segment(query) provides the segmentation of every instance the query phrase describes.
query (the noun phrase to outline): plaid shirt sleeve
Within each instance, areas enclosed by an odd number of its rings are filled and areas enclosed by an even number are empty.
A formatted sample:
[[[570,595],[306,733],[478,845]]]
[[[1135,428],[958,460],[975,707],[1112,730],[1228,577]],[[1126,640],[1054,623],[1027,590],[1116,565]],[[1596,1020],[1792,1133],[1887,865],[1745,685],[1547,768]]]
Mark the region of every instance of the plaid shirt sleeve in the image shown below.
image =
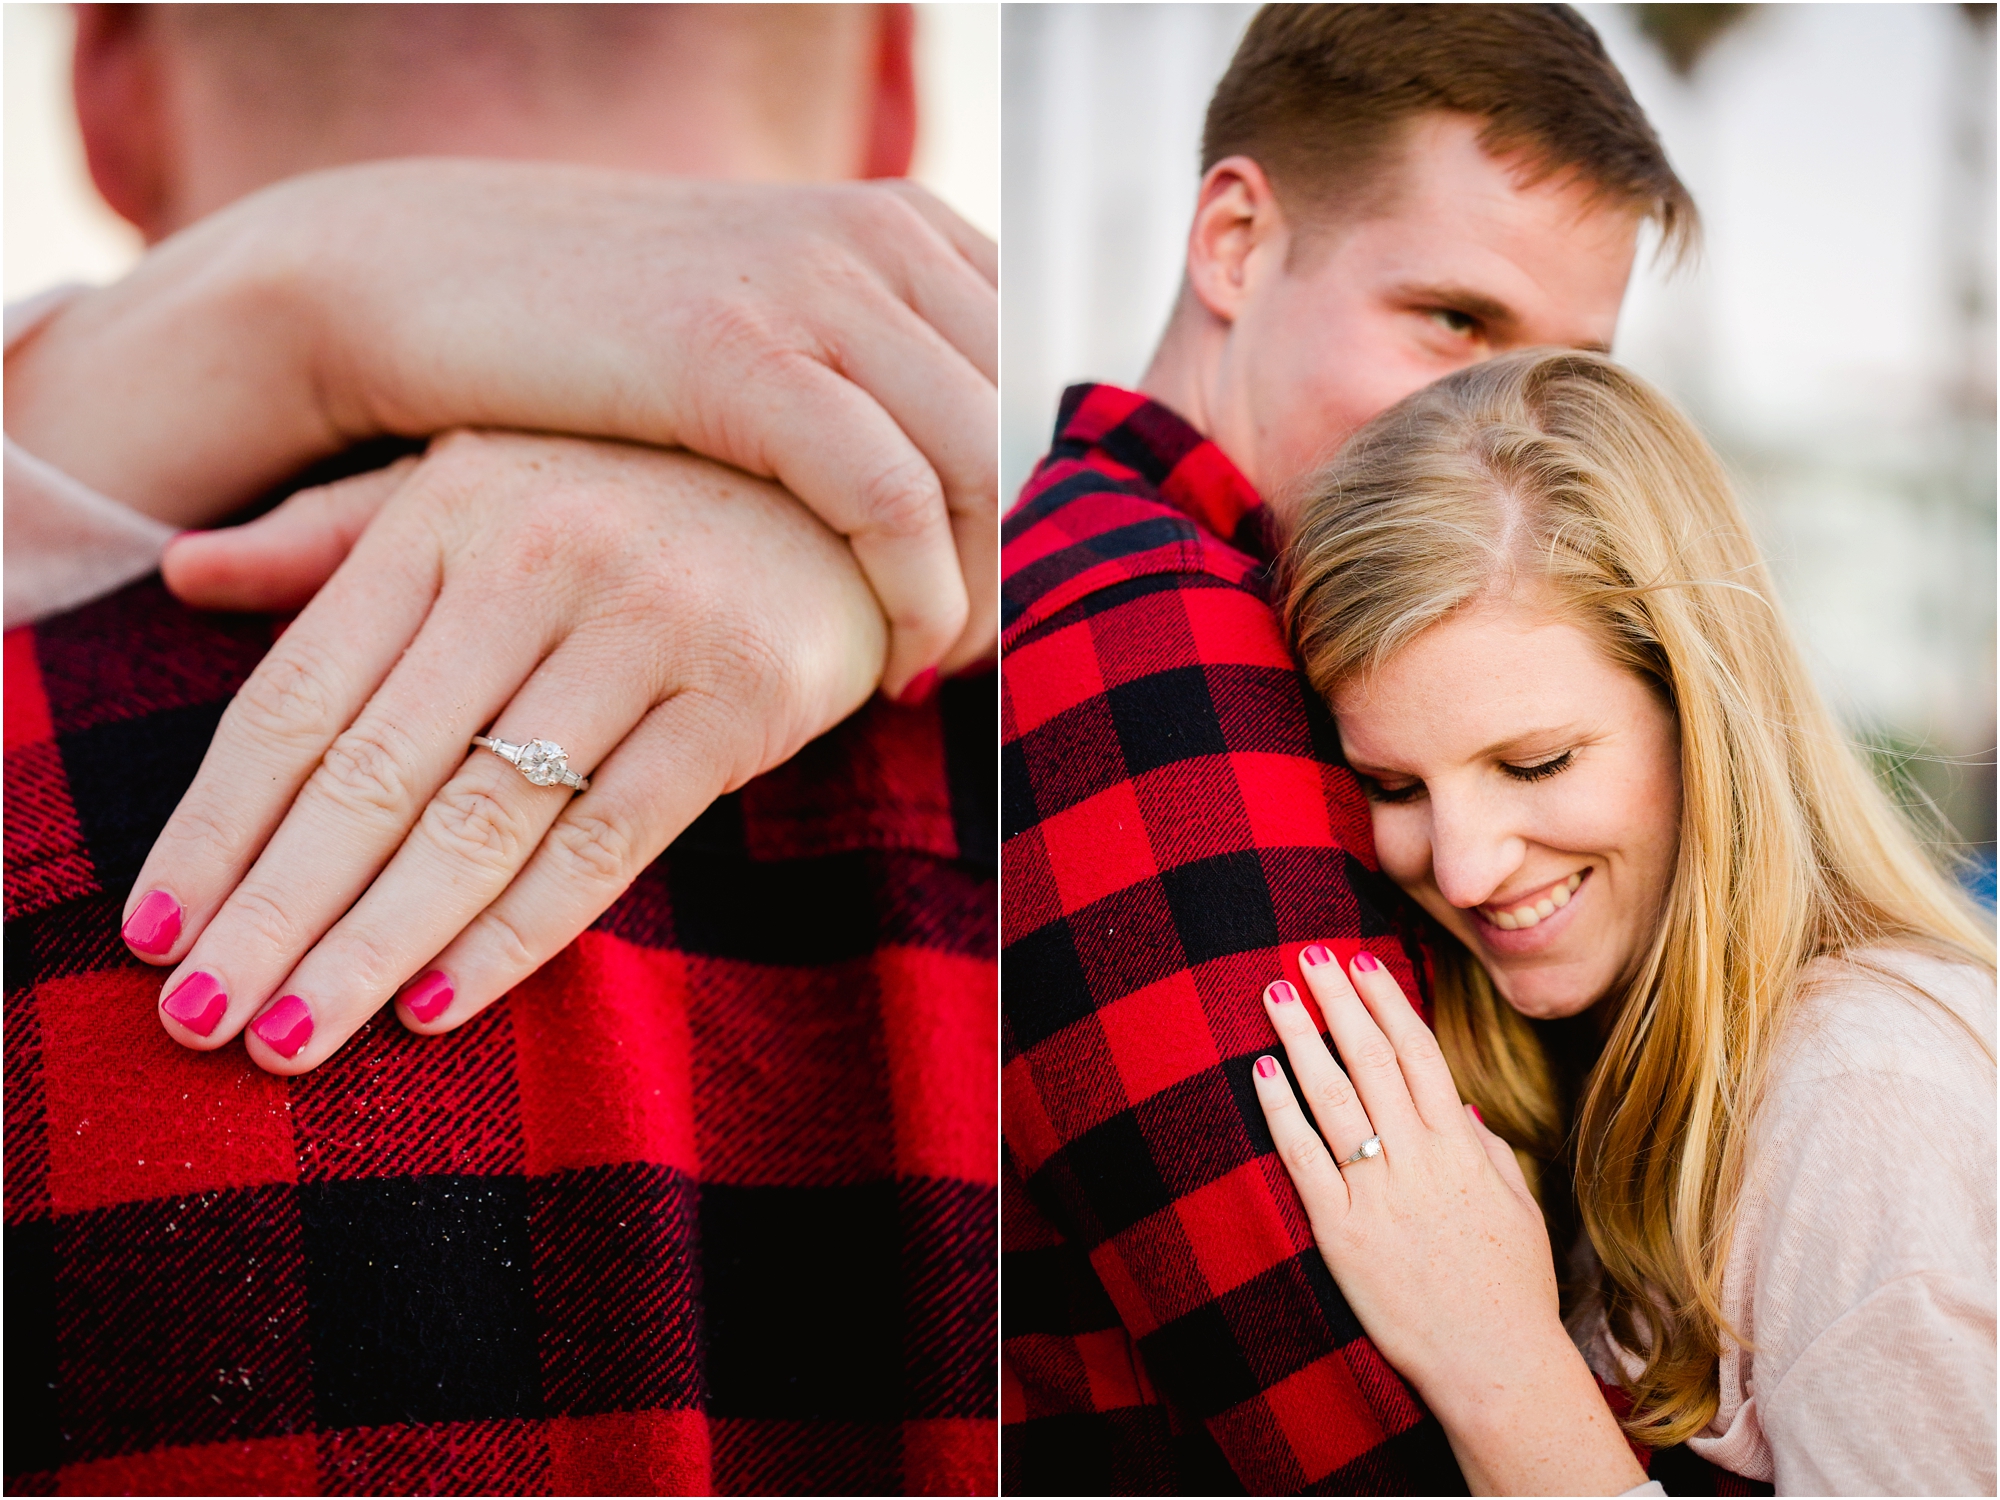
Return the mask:
[[[5,638],[6,933],[5,1064],[6,1487],[9,1493],[991,1493],[996,1481],[994,679],[956,681],[926,710],[877,703],[706,813],[586,934],[503,1001],[449,1036],[422,1040],[380,1016],[321,1070],[289,1080],[259,1072],[236,1045],[205,1054],[174,1046],[152,1016],[161,974],[129,957],[117,937],[121,898],[204,753],[224,704],[270,644],[269,621],[185,612],[152,580]]]
[[[1006,524],[1002,714],[1003,1128],[1021,1199],[1006,1219],[1006,1466],[1028,1488],[1085,1449],[1133,1490],[1208,1487],[1201,1456],[1218,1450],[1236,1484],[1252,1493],[1463,1491],[1442,1432],[1366,1338],[1324,1267],[1256,1106],[1249,1064],[1274,1044],[1259,996],[1311,940],[1376,952],[1413,995],[1422,958],[1400,897],[1374,870],[1364,801],[1339,762],[1330,719],[1295,671],[1250,552],[1259,517],[1254,496],[1219,452],[1162,408],[1106,386],[1069,392],[1053,450]]]

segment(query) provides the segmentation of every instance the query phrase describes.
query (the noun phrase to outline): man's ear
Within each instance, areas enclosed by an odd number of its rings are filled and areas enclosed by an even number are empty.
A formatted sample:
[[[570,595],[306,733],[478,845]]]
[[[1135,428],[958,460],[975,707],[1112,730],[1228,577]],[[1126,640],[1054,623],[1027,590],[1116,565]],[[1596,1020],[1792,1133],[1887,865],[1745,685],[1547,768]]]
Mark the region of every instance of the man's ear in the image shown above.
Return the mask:
[[[918,111],[914,56],[914,10],[910,4],[876,6],[875,66],[862,174],[863,178],[897,178],[908,176],[915,150]]]
[[[84,150],[93,182],[109,206],[153,241],[165,219],[169,195],[170,132],[157,18],[148,14],[151,7],[138,4],[80,4],[73,7],[76,27],[72,72],[75,107]]]
[[[1264,170],[1249,157],[1232,156],[1215,163],[1203,177],[1188,241],[1186,282],[1208,311],[1226,324],[1235,320],[1252,281],[1267,268],[1282,268],[1288,226]]]

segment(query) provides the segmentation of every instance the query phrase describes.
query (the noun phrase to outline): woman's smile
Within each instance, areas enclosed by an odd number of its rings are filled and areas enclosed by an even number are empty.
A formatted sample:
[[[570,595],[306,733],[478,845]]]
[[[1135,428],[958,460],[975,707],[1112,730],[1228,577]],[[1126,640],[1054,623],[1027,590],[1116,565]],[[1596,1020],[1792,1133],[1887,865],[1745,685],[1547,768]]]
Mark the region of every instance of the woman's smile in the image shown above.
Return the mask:
[[[1656,930],[1677,844],[1679,813],[1678,732],[1674,714],[1649,682],[1609,658],[1594,638],[1532,598],[1487,600],[1428,629],[1367,678],[1338,691],[1334,705],[1345,753],[1371,798],[1371,818],[1381,867],[1484,964],[1503,998],[1524,1015],[1543,1019],[1576,1014],[1603,998],[1635,972]]]
[[[1579,896],[1590,869],[1586,867],[1518,897],[1509,897],[1482,904],[1472,909],[1481,943],[1503,953],[1527,953],[1550,945],[1575,917],[1572,899]]]

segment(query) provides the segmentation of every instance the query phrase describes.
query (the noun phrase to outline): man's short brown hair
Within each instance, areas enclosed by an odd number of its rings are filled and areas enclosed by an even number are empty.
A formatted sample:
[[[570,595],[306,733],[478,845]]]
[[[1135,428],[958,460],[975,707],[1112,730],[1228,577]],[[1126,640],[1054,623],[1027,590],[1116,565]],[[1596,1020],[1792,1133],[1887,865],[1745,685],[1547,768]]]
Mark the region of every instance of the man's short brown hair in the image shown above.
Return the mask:
[[[1690,248],[1699,234],[1696,207],[1595,31],[1568,5],[1341,5],[1269,4],[1255,15],[1209,105],[1203,138],[1202,171],[1228,156],[1244,155],[1258,162],[1290,209],[1308,222],[1379,210],[1393,185],[1390,161],[1414,118],[1435,112],[1458,113],[1485,122],[1479,144],[1496,158],[1518,152],[1527,170],[1523,185],[1573,172],[1609,202],[1634,208],[1659,226],[1664,247],[1677,256]]]

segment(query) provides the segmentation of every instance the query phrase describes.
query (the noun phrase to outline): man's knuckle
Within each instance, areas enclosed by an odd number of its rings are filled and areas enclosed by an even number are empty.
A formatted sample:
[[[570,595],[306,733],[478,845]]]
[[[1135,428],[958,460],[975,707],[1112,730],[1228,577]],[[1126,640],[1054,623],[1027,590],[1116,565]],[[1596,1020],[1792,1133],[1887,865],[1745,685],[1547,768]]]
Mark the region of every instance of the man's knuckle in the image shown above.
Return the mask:
[[[884,464],[864,479],[860,491],[862,521],[857,530],[867,534],[898,539],[912,538],[945,524],[946,517],[943,493],[934,472],[920,457],[914,456]]]
[[[734,296],[706,296],[689,304],[685,316],[692,344],[704,350],[709,359],[720,359],[727,365],[758,367],[774,355],[791,355],[790,340],[780,332],[771,308],[760,300]]]
[[[910,246],[924,244],[933,233],[930,223],[919,206],[919,197],[929,197],[917,184],[885,179],[867,183],[850,200],[855,220],[871,248],[883,251],[906,251]]]

